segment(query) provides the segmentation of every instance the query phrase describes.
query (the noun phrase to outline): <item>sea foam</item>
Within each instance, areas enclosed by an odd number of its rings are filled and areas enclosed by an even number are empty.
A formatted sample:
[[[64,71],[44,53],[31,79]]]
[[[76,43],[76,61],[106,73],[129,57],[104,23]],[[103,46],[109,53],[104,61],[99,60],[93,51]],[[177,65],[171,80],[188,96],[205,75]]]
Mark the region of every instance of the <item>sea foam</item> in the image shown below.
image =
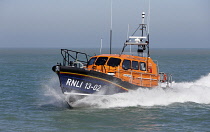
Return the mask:
[[[44,96],[43,95],[43,100],[44,101],[40,102],[40,106],[52,105],[53,106],[58,107],[62,107],[66,105],[67,104],[65,100],[65,96],[61,91],[61,89],[59,85],[59,81],[57,77],[58,76],[53,76],[46,82],[48,83],[43,83],[42,86],[42,92]]]
[[[121,93],[112,95],[104,96],[88,96],[80,100],[79,100],[73,104],[73,107],[82,107],[86,106],[93,107],[106,108],[121,107],[125,107],[146,106],[155,106],[160,105],[164,106],[169,105],[173,103],[179,103],[192,102],[204,104],[210,104],[210,97],[209,99],[210,93],[210,72],[208,75],[204,76],[197,80],[193,82],[186,82],[174,83],[172,87],[168,89],[158,88],[150,89],[146,89],[140,88],[136,90],[127,92],[128,93]]]

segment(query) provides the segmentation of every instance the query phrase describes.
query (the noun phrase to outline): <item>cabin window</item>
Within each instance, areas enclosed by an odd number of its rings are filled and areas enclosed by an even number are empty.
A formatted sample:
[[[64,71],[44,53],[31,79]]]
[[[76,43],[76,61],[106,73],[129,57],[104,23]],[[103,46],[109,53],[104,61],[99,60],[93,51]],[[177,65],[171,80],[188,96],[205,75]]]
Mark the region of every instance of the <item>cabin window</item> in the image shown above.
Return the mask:
[[[144,62],[140,62],[140,70],[142,71],[146,71],[146,63]]]
[[[95,65],[104,65],[106,62],[108,58],[109,57],[100,57],[96,60]]]
[[[89,60],[88,65],[93,65],[97,57],[93,57],[95,58],[92,58]]]
[[[115,67],[120,65],[121,59],[117,58],[110,58],[108,62],[107,63],[108,67],[109,66]]]
[[[124,60],[122,66],[123,69],[126,70],[131,69],[131,61],[129,60]]]
[[[132,69],[137,70],[139,69],[138,62],[139,61],[132,61]]]

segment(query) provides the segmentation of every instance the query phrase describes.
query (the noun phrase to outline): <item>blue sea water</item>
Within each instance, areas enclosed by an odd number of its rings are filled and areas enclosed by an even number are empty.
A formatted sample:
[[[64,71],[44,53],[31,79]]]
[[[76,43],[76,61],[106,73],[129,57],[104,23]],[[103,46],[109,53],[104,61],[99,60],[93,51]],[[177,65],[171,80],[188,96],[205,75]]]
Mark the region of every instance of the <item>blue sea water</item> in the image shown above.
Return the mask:
[[[75,109],[70,109],[66,103],[65,97],[61,92],[59,85],[58,77],[52,72],[51,67],[62,60],[59,49],[40,49],[2,48],[0,51],[0,62],[1,66],[0,71],[0,131],[8,132],[17,131],[29,131],[33,132],[42,131],[73,131],[77,132],[86,131],[156,131],[210,131],[210,115],[210,49],[151,49],[151,57],[158,61],[160,71],[162,71],[173,74],[174,83],[171,89],[164,89],[160,88],[152,89],[139,89],[135,91],[113,95],[106,97],[88,97],[79,101],[74,104]],[[91,54],[99,52],[94,49],[77,49]],[[115,49],[116,54],[120,52],[120,49]]]

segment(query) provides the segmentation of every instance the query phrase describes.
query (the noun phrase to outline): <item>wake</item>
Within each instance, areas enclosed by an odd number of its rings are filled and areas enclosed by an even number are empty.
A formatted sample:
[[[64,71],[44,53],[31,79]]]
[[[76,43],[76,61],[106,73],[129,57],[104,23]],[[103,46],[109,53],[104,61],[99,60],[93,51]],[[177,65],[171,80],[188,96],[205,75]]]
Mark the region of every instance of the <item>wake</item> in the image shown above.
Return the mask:
[[[188,82],[174,83],[172,87],[173,88],[166,89],[160,88],[148,89],[144,89],[140,88],[136,90],[132,91],[130,91],[127,93],[121,93],[113,95],[105,96],[96,96],[98,97],[89,96],[77,101],[73,105],[73,107],[91,107],[106,108],[121,107],[125,107],[146,106],[154,106],[159,105],[164,106],[169,105],[173,103],[178,103],[193,102],[203,104],[210,104],[210,97],[209,99],[210,93],[210,73],[206,76],[204,76],[197,80],[193,82]]]

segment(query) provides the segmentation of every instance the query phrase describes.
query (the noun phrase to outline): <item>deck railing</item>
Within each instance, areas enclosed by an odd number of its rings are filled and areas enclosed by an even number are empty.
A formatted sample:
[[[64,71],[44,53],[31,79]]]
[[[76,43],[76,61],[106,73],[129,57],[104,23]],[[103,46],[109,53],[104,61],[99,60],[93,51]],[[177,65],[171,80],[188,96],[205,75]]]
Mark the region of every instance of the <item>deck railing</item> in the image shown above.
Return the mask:
[[[63,66],[69,65],[73,65],[74,62],[80,62],[86,64],[88,63],[88,55],[85,53],[80,52],[66,49],[61,49],[61,54],[63,58]],[[82,56],[80,60],[79,56]]]

